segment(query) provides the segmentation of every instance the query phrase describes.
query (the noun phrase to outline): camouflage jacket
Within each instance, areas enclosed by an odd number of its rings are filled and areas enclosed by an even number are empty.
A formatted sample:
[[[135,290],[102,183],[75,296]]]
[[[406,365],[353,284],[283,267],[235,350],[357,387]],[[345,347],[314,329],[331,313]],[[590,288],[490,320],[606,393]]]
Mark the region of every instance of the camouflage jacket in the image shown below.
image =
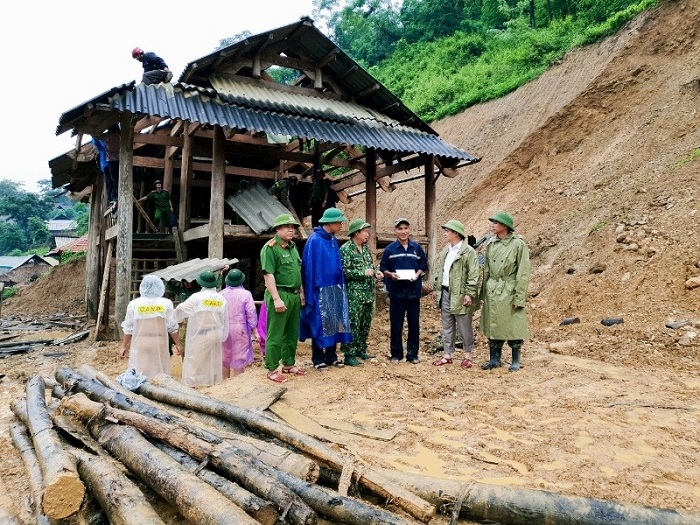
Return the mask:
[[[368,269],[376,270],[371,252],[367,245],[363,245],[361,254],[351,239],[349,240],[340,247],[343,270],[345,276],[349,303],[371,303],[374,301],[375,289],[375,276],[366,276],[364,272]]]

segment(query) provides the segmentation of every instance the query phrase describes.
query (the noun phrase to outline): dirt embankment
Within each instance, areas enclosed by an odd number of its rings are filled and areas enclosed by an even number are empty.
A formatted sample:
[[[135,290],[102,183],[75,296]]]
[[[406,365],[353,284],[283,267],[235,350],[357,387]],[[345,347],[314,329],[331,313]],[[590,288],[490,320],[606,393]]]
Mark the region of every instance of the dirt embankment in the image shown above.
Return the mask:
[[[477,237],[488,231],[488,215],[503,208],[510,211],[532,251],[533,273],[529,304],[532,338],[524,347],[523,369],[515,375],[502,368],[486,373],[477,367],[487,356],[483,337],[478,339],[474,368],[434,367],[425,351],[439,328],[439,317],[426,297],[422,308],[421,363],[390,365],[385,358],[388,351],[387,312],[379,308],[373,326],[370,351],[380,357],[355,370],[347,367],[290,379],[284,401],[318,421],[354,422],[396,433],[392,440],[382,441],[337,431],[337,444],[374,465],[430,475],[548,490],[561,493],[700,512],[700,396],[700,288],[687,288],[685,282],[700,275],[700,159],[696,153],[700,145],[700,1],[678,0],[642,16],[605,42],[570,54],[539,79],[505,97],[433,124],[443,138],[484,159],[452,179],[438,179],[438,221],[459,217]],[[9,401],[22,394],[25,377],[37,373],[49,375],[58,364],[77,366],[86,361],[114,376],[126,367],[116,356],[118,343],[78,343],[64,357],[46,358],[37,352],[0,361],[0,451],[0,472],[8,491],[0,503],[22,502],[28,488],[19,457],[8,441]],[[36,315],[82,308],[84,272],[78,263],[42,279],[3,305],[3,315]],[[421,183],[400,185],[393,194],[380,194],[379,230],[390,231],[394,217],[405,216],[423,223],[414,203],[421,199]],[[267,384],[259,359],[241,375],[208,391],[221,399],[234,400]],[[306,342],[299,345],[298,364],[310,367],[310,348]],[[622,316],[625,323],[605,328],[599,321],[606,316]],[[687,319],[691,323],[679,329],[665,328],[667,322]],[[581,323],[559,327],[562,318],[579,316]],[[362,215],[363,202],[346,209],[351,216]],[[173,375],[179,374],[179,362],[173,360]]]

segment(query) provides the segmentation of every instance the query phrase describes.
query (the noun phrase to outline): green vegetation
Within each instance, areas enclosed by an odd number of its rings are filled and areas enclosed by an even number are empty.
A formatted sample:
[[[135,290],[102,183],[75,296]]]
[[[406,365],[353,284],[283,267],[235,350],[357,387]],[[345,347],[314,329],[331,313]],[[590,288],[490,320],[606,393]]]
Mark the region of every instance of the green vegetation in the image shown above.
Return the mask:
[[[11,286],[13,287],[7,287],[3,289],[2,294],[2,299],[4,300],[9,298],[13,296],[18,292],[19,288],[15,286]]]
[[[59,218],[77,221],[77,235],[81,235],[87,231],[89,216],[88,206],[83,203],[74,203],[64,196],[55,198],[56,191],[51,188],[51,181],[40,181],[40,193],[24,191],[22,183],[9,180],[0,180],[0,255],[29,255],[34,254],[45,255],[50,248],[51,235],[46,225],[47,220]],[[59,209],[58,204],[62,205]]]
[[[675,170],[681,168],[686,165],[694,161],[700,159],[700,148],[696,148],[688,155],[682,159],[672,164],[670,167],[671,170]]]
[[[599,221],[590,228],[589,234],[592,234],[606,227],[609,223],[605,220],[600,220],[602,221]]]
[[[366,68],[424,120],[430,121],[460,112],[472,105],[501,97],[539,75],[573,48],[592,43],[615,32],[640,12],[658,5],[658,0],[404,0],[400,7],[391,0],[348,0],[339,4],[336,0],[314,0],[316,20],[327,26],[332,39]]]

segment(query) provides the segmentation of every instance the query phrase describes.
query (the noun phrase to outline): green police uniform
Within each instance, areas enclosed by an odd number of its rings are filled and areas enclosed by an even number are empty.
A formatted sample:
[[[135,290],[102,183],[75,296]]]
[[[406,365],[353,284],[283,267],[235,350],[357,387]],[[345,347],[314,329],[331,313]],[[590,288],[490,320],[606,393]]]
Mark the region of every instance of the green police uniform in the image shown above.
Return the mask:
[[[357,248],[353,241],[349,239],[340,249],[341,258],[347,287],[352,341],[341,345],[341,350],[346,358],[351,357],[362,357],[367,355],[367,342],[374,312],[375,282],[375,277],[364,275],[367,269],[376,270],[370,250],[367,245],[363,245],[361,253]]]
[[[280,298],[284,301],[287,309],[283,312],[276,312],[272,295],[266,290],[264,295],[267,311],[267,332],[265,362],[266,369],[271,370],[277,369],[281,358],[283,366],[291,366],[295,364],[296,351],[299,332],[299,319],[301,306],[300,289],[302,284],[301,273],[301,258],[294,242],[285,243],[277,235],[263,246],[260,255],[260,260],[263,273],[273,275],[275,279]]]

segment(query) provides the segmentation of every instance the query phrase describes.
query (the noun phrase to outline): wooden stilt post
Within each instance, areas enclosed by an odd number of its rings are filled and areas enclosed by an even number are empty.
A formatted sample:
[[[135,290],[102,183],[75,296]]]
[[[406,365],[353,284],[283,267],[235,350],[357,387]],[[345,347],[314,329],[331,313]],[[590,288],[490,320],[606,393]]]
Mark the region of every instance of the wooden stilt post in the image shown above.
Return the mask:
[[[100,267],[101,255],[100,244],[103,219],[101,211],[102,207],[103,177],[100,173],[95,179],[90,197],[88,243],[88,247],[86,255],[86,303],[88,319],[96,319],[98,311],[98,306],[100,294]]]
[[[225,138],[221,126],[215,126],[212,144],[212,169],[209,225],[208,258],[223,258],[223,242],[225,183],[225,161],[224,152]]]
[[[100,291],[99,304],[96,316],[96,322],[94,331],[91,337],[91,342],[95,342],[98,336],[102,317],[104,312],[106,299],[109,293],[109,277],[111,265],[112,253],[112,242],[111,240],[107,242],[106,255]]]
[[[376,154],[374,148],[368,148],[366,154],[366,182],[365,205],[365,220],[372,225],[368,241],[368,245],[372,253],[375,254],[377,249],[377,226],[376,222],[377,216],[377,197],[375,177],[376,173]]]
[[[437,252],[437,230],[435,214],[436,189],[434,173],[434,157],[430,156],[426,162],[425,167],[425,232],[429,243],[427,253],[429,264],[432,264],[435,260]]]
[[[190,133],[191,124],[185,123],[183,135],[184,140],[183,145],[182,160],[180,178],[179,217],[178,215],[179,227],[183,232],[189,230],[190,206],[190,201],[189,197],[190,189],[190,183],[192,176],[192,137]]]
[[[121,137],[119,163],[117,243],[116,256],[116,286],[114,334],[116,339],[121,339],[121,322],[125,317],[127,306],[131,299],[131,279],[132,257],[133,227],[133,146],[134,130],[131,113],[124,113],[120,119]]]

